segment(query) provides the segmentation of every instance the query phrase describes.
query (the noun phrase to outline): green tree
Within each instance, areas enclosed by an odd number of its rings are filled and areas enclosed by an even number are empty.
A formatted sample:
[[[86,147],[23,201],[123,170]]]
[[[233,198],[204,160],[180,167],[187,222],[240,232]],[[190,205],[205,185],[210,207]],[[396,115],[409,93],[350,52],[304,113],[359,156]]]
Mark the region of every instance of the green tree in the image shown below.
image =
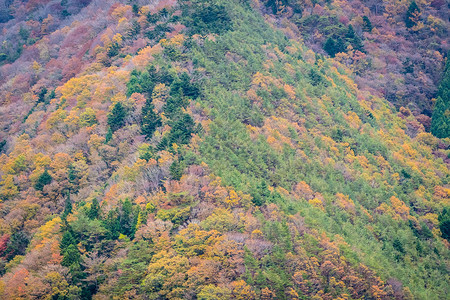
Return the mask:
[[[107,238],[113,240],[117,239],[119,237],[120,231],[120,225],[118,209],[113,210],[109,211],[107,216],[103,223],[104,223],[104,226],[107,230]]]
[[[110,114],[108,114],[108,118],[107,122],[113,132],[114,132],[124,126],[125,124],[126,111],[124,107],[121,102],[117,102],[114,106]]]
[[[137,4],[133,4],[132,7],[133,14],[136,16],[138,16],[140,8]]]
[[[431,127],[431,131],[436,137],[441,138],[446,138],[450,136],[450,104],[449,99],[445,100],[441,97],[438,97],[436,101],[435,107],[433,111],[432,118]]]
[[[424,224],[426,223],[422,221],[420,223],[421,229],[421,233],[424,238],[428,238],[428,239],[433,237],[433,235],[431,231],[428,226],[428,225]]]
[[[136,20],[132,20],[132,24],[130,29],[127,32],[127,37],[133,39],[135,39],[140,32],[141,30],[141,25]]]
[[[141,128],[142,134],[143,134],[148,138],[146,139],[151,139],[157,127],[161,126],[162,124],[160,116],[154,111],[154,106],[151,99],[147,99],[145,104],[143,108],[142,107],[141,120]]]
[[[447,240],[450,241],[450,213],[449,209],[445,208],[444,208],[442,212],[439,216],[438,218],[439,222],[439,227],[442,234],[442,237]]]
[[[76,239],[75,239],[70,231],[71,230],[66,230],[63,235],[61,239],[60,246],[61,252],[63,255],[70,245],[76,245]]]
[[[134,93],[141,93],[142,91],[142,89],[140,85],[140,72],[136,70],[133,70],[131,73],[130,78],[127,84],[127,95],[128,97],[132,95]]]
[[[311,81],[311,83],[313,86],[317,86],[318,85],[322,82],[323,82],[323,76],[318,72],[317,72],[315,68],[312,68],[308,74]]]
[[[174,143],[179,145],[184,144],[188,144],[194,131],[195,124],[192,118],[189,114],[184,113],[179,117],[171,124],[172,128],[169,134],[170,145]]]
[[[17,255],[21,255],[25,254],[26,249],[29,242],[29,239],[25,232],[21,231],[15,231],[11,236],[8,243],[7,247],[5,251],[7,260],[9,260],[13,258]]]
[[[47,185],[51,183],[52,182],[52,178],[50,174],[49,175],[48,170],[45,170],[39,177],[37,181],[34,186],[36,190],[42,191],[45,185]]]
[[[105,144],[106,144],[111,140],[113,136],[113,132],[111,128],[112,127],[108,127],[108,130],[105,137]]]
[[[45,102],[45,95],[46,95],[48,91],[47,88],[43,87],[40,91],[38,95],[38,101],[37,101],[38,103]]]
[[[64,252],[63,254],[63,258],[61,264],[62,265],[66,267],[70,267],[79,265],[81,261],[81,257],[80,253],[78,249],[74,244],[70,244]]]
[[[120,46],[118,42],[114,42],[108,47],[107,51],[107,55],[111,58],[118,55],[119,54]]]
[[[26,42],[28,40],[30,33],[30,31],[25,28],[21,26],[19,29],[19,34],[22,39],[22,40]]]
[[[336,51],[336,44],[335,40],[331,37],[329,37],[326,41],[323,47],[323,48],[327,53],[328,54],[332,57],[334,57],[337,52]]]
[[[405,254],[405,250],[402,242],[397,238],[393,241],[393,246],[395,250],[396,250],[402,254]]]
[[[439,87],[437,95],[437,99],[435,105],[432,116],[431,129],[432,134],[440,138],[446,138],[450,136],[450,64],[447,58],[446,68],[444,73],[443,78]]]
[[[412,1],[406,13],[405,20],[405,24],[407,28],[411,28],[417,25],[417,17],[419,16],[420,12],[420,10],[415,1]]]
[[[74,165],[72,164],[71,163],[68,167],[68,180],[70,184],[69,189],[69,193],[72,192],[76,192],[78,191],[79,181],[78,173]],[[69,198],[69,195],[68,196]]]
[[[266,1],[266,6],[271,9],[273,14],[277,14],[281,8],[289,4],[289,1],[287,0],[270,0]]]
[[[362,42],[360,38],[355,32],[353,27],[351,24],[348,26],[348,30],[346,36],[347,40],[352,46],[355,50],[363,51],[363,46]]]
[[[50,93],[48,98],[50,99],[50,100],[55,98],[56,96],[55,89],[53,89]]]
[[[139,81],[139,83],[143,93],[145,93],[147,97],[151,97],[152,94],[155,86],[155,82],[154,81],[155,77],[155,73],[150,72],[146,71],[143,71],[141,74]]]
[[[253,189],[252,196],[252,201],[256,206],[260,206],[266,203],[271,194],[269,189],[265,180],[263,180]]]
[[[367,16],[363,16],[363,31],[367,32],[371,32],[373,28],[372,24],[370,20]]]
[[[180,180],[183,174],[183,169],[182,162],[181,164],[178,160],[174,160],[169,169],[172,179],[176,180]]]
[[[0,143],[0,154],[5,148],[6,144],[6,140],[2,140]]]
[[[326,41],[323,47],[324,50],[332,57],[334,57],[337,53],[341,52],[345,52],[346,49],[345,44],[342,38],[340,37],[339,37],[336,39],[332,38],[334,37],[329,37]]]
[[[121,204],[121,208],[119,216],[119,232],[131,238],[134,236],[135,226],[137,222],[137,213],[135,217],[135,215],[133,211],[133,207],[132,202],[128,199],[127,199],[122,203]]]
[[[193,6],[192,17],[188,18],[185,18],[185,25],[189,28],[191,28],[191,34],[207,34],[209,33],[220,34],[231,29],[232,21],[229,15],[225,6],[215,4],[210,1],[199,1],[198,4]]]
[[[200,92],[199,88],[198,87],[195,83],[191,83],[191,79],[187,73],[185,72],[183,73],[182,73],[180,77],[181,83],[181,87],[183,91],[183,95],[190,98],[195,99],[199,96]]]
[[[95,197],[92,201],[92,203],[87,213],[88,218],[92,220],[93,219],[97,219],[99,216],[100,212],[100,208],[98,200]]]
[[[65,201],[65,207],[62,218],[65,219],[71,212],[72,214],[72,208],[73,210],[72,204],[70,198],[70,194],[68,191],[67,194]]]

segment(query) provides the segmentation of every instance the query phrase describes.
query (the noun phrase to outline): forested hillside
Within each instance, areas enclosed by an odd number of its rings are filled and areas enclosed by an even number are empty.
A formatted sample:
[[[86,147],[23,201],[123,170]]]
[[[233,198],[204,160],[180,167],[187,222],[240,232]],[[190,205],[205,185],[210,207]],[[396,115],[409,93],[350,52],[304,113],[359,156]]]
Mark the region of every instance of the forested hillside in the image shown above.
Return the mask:
[[[342,1],[276,0],[269,0],[265,2],[268,11],[277,15],[281,20],[288,19],[293,23],[285,34],[292,37],[300,36],[310,48],[319,53],[326,53],[351,69],[359,88],[383,97],[395,105],[398,110],[401,106],[408,109],[416,116],[417,121],[429,131],[431,113],[437,90],[442,77],[449,44],[449,3],[442,0],[388,0],[378,1],[346,0]],[[410,134],[416,135],[412,126]]]
[[[0,3],[0,192],[0,299],[446,299],[449,292],[450,188],[449,181],[450,72],[446,58],[448,34],[448,10],[442,1],[337,1],[177,0],[166,1],[84,0],[32,0]]]

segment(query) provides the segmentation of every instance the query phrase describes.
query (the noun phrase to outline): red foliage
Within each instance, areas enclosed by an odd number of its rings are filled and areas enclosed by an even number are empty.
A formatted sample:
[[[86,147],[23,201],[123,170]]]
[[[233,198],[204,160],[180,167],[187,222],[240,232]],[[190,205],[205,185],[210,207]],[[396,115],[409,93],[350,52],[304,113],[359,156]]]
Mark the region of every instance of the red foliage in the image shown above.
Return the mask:
[[[5,250],[6,250],[8,242],[9,242],[10,235],[9,234],[5,234],[0,237],[0,256],[3,256]]]

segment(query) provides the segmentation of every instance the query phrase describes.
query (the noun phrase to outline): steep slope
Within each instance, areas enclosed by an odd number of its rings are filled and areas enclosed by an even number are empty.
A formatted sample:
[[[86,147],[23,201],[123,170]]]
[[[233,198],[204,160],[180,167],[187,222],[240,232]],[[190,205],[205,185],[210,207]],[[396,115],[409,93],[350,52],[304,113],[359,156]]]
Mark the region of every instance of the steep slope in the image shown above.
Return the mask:
[[[2,72],[21,66],[2,83],[4,142],[0,162],[2,179],[0,186],[2,279],[0,289],[3,298],[126,299],[444,299],[448,291],[448,247],[449,201],[448,140],[438,139],[419,126],[413,139],[407,132],[414,117],[407,109],[398,114],[384,99],[357,88],[350,70],[336,59],[326,58],[283,34],[288,26],[262,18],[260,4],[246,1],[195,1],[138,3],[94,1],[72,18],[73,23],[50,34],[31,47],[38,49],[66,43],[77,69],[59,76],[55,63],[66,64],[57,52],[52,59],[29,58],[27,50],[14,63],[2,66]],[[27,84],[17,87],[27,68],[35,70]]]
[[[428,132],[430,129],[430,118],[438,86],[442,78],[442,72],[449,47],[449,13],[448,2],[437,0],[430,1],[424,0],[413,1],[397,0],[369,1],[353,0],[321,1],[285,0],[277,1],[262,1],[261,10],[273,14],[282,22],[289,20],[291,24],[286,32],[291,37],[300,35],[307,45],[317,52],[330,55],[352,70],[359,88],[385,98],[398,109],[402,107],[410,110]],[[411,126],[408,134],[414,137],[417,124]]]

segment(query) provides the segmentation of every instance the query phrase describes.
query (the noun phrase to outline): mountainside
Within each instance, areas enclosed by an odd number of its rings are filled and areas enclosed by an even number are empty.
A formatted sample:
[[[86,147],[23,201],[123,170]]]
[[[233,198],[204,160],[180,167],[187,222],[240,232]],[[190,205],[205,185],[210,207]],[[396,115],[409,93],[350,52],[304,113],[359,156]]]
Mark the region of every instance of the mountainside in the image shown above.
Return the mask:
[[[410,1],[248,1],[244,0],[142,1],[98,0],[5,1],[0,12],[0,156],[0,299],[446,299],[449,292],[450,188],[449,182],[450,68],[445,67],[448,35],[448,11],[443,1],[417,1],[418,11]]]
[[[446,55],[449,48],[449,4],[439,0],[428,1],[424,0],[413,1],[399,0],[367,1],[356,0],[336,1],[300,1],[284,0],[278,1],[268,0],[265,5],[278,16],[291,20],[297,27],[291,26],[288,34],[292,35],[299,31],[306,44],[315,51],[328,54],[352,70],[358,87],[385,98],[399,108],[403,106],[411,110],[419,122],[429,129],[433,101],[442,75]]]

